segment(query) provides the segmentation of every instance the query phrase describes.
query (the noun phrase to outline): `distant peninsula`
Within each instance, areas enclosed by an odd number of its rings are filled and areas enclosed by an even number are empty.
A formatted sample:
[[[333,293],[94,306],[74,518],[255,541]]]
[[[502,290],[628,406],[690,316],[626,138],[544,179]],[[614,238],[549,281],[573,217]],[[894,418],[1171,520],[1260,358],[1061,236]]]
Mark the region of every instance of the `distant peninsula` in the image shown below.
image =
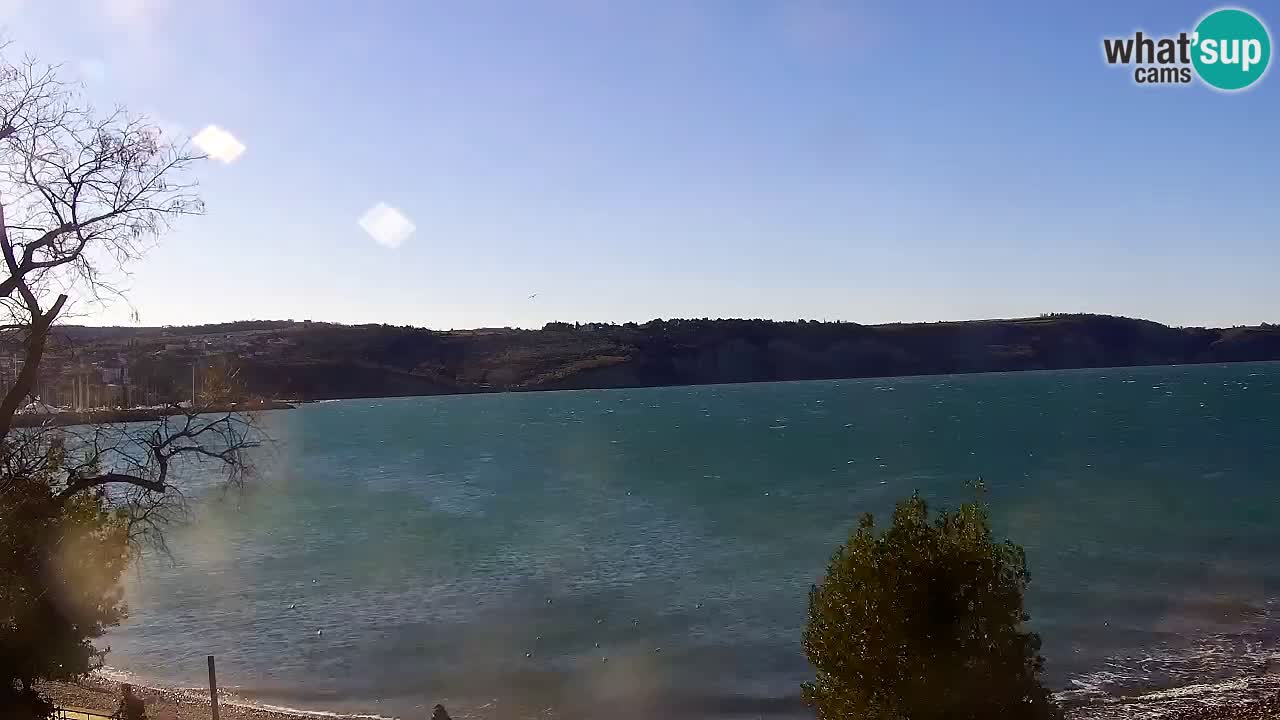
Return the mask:
[[[129,401],[86,406],[127,406],[179,400],[190,395],[193,376],[212,363],[233,364],[244,387],[259,399],[292,400],[730,383],[1100,367],[1280,360],[1280,326],[1268,324],[1228,328],[1177,328],[1137,319],[1091,314],[1052,314],[1033,318],[880,325],[834,322],[721,319],[677,319],[621,324],[552,322],[539,330],[500,328],[443,331],[404,326],[348,325],[306,321],[250,321],[183,327],[115,327],[61,326],[42,373],[41,389],[47,401],[66,406],[65,394],[102,386]]]

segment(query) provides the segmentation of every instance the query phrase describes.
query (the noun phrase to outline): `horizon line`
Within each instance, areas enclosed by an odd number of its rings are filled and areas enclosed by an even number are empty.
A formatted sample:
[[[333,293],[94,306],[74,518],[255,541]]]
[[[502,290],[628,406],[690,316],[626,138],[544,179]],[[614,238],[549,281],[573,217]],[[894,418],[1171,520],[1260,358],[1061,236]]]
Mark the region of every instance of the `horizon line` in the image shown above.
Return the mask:
[[[1094,312],[1056,312],[1031,316],[999,317],[922,321],[897,321],[870,323],[841,319],[834,320],[806,318],[787,319],[735,317],[684,317],[654,318],[644,321],[579,321],[551,320],[538,327],[512,326],[495,326],[436,328],[425,325],[360,322],[353,323],[310,319],[273,319],[257,318],[186,324],[143,325],[95,324],[70,323],[54,325],[54,331],[58,328],[85,328],[131,330],[160,330],[172,328],[196,328],[243,323],[263,323],[304,325],[308,324],[344,327],[387,327],[408,328],[438,332],[470,332],[487,330],[494,331],[498,330],[532,332],[544,331],[548,325],[560,323],[570,325],[620,327],[631,325],[642,326],[657,322],[754,322],[780,324],[797,324],[806,323],[876,327],[1012,322],[1020,322],[1061,318],[1086,317],[1119,319],[1153,324],[1173,329],[1225,330],[1229,329],[1275,327],[1277,323],[1238,324],[1212,327],[1197,325],[1172,325],[1140,317]]]

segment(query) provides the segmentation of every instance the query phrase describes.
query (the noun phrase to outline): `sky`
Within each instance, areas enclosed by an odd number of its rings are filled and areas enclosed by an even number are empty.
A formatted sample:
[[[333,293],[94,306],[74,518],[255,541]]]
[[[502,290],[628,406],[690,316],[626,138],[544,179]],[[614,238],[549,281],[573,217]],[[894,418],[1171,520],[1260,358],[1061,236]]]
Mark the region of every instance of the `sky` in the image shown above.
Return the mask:
[[[85,323],[154,325],[285,318],[463,328],[682,317],[806,318],[870,323],[1028,316],[1048,312],[1098,312],[1206,327],[1280,321],[1280,140],[1280,77],[1273,71],[1247,92],[1225,94],[1201,85],[1144,88],[1102,58],[1102,37],[1190,30],[1216,3],[1163,0],[1099,3],[807,0],[378,0],[374,2],[191,0],[0,0],[0,27],[16,49],[62,65],[98,107],[124,104],[179,137],[216,124],[246,148],[232,163],[209,161],[198,168],[207,215],[183,219],[122,281],[130,303],[75,307]],[[381,203],[414,225],[402,244],[375,242],[358,220]],[[1251,10],[1280,28],[1280,5],[1257,1]]]

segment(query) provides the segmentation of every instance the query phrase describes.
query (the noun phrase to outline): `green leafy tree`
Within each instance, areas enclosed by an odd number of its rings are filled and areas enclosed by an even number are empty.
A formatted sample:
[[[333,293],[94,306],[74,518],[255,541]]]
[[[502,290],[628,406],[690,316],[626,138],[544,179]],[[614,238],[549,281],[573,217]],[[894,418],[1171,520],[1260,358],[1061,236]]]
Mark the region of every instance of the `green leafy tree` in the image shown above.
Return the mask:
[[[129,559],[126,514],[108,507],[102,494],[79,494],[64,501],[55,497],[53,475],[65,464],[61,447],[53,443],[40,467],[19,477],[10,477],[0,498],[0,649],[0,704],[14,717],[43,717],[53,708],[35,689],[39,681],[77,679],[100,665],[103,654],[91,641],[121,620],[125,613],[119,581]]]
[[[917,493],[896,506],[891,527],[878,533],[871,514],[864,515],[847,543],[835,552],[824,581],[811,590],[804,646],[817,678],[803,687],[804,698],[822,720],[1047,720],[1060,717],[1059,709],[1041,682],[1040,637],[1025,630],[1024,592],[1029,581],[1024,550],[1010,541],[994,542],[985,506],[979,502],[966,503],[954,512],[943,512],[931,519],[927,504]]]

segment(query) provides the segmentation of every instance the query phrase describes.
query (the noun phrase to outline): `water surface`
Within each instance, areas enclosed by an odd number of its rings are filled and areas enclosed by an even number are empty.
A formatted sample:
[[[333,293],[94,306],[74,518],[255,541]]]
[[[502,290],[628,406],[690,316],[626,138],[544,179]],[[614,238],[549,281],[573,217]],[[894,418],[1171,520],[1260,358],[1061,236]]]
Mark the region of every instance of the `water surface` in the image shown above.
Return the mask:
[[[800,645],[808,589],[862,512],[884,513],[914,489],[945,505],[965,500],[967,480],[983,479],[998,530],[1026,547],[1033,578],[1029,609],[1045,643],[1049,684],[1104,717],[1108,698],[1172,685],[1256,676],[1265,658],[1280,652],[1280,364],[1242,364],[328,402],[272,414],[279,447],[254,492],[209,501],[195,524],[175,537],[176,566],[153,561],[130,578],[131,619],[110,637],[110,665],[164,685],[199,686],[206,654],[217,654],[221,682],[253,700],[292,707],[422,717],[434,702],[445,701],[454,717],[802,717],[797,688],[810,675]]]

